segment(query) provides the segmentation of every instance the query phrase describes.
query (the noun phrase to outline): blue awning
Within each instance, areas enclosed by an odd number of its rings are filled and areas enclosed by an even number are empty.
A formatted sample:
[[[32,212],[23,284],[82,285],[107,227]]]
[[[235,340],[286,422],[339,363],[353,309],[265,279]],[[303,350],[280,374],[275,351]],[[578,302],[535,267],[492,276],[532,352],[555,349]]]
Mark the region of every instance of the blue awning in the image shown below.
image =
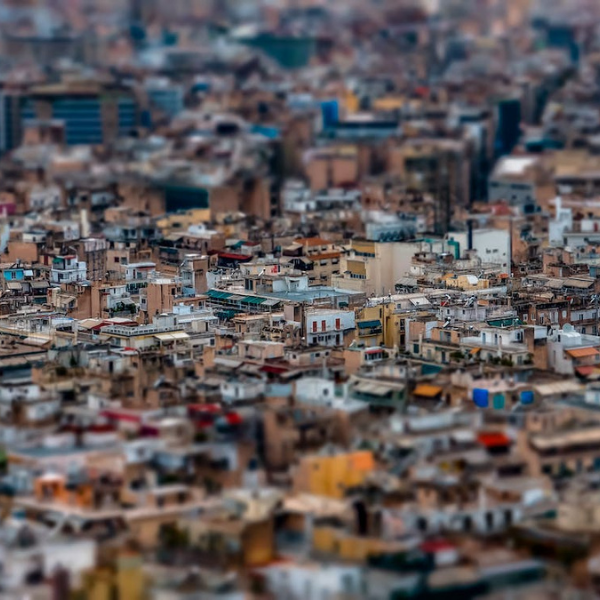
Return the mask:
[[[366,321],[358,322],[358,327],[361,329],[374,328],[381,327],[381,321],[379,320],[369,320],[371,321]]]

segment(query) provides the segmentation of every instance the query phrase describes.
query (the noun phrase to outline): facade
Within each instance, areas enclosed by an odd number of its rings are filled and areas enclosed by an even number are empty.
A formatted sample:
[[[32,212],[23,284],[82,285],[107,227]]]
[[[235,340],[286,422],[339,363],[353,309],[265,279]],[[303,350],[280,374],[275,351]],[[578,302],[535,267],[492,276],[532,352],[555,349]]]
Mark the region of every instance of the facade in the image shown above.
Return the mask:
[[[355,326],[355,317],[353,312],[348,310],[339,310],[318,309],[305,312],[305,328],[307,341],[309,345],[317,344],[321,346],[343,346],[349,344],[353,335]]]
[[[77,255],[65,255],[55,257],[52,262],[52,267],[50,273],[50,282],[53,284],[73,283],[85,281],[87,277],[87,266],[85,262],[78,260]]]
[[[102,144],[115,139],[119,136],[128,134],[136,127],[138,122],[136,101],[131,91],[124,89],[105,89],[101,86],[91,84],[83,86],[42,86],[33,90],[23,102],[20,113],[20,119],[25,124],[30,121],[50,119],[64,123],[65,143],[69,145],[92,144]]]

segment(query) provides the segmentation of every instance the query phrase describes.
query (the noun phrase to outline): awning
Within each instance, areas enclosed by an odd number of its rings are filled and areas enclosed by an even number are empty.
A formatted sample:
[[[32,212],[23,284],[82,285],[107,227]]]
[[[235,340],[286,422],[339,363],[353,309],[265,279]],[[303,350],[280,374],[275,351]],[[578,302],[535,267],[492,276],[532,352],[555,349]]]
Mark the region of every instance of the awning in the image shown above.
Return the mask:
[[[567,394],[574,394],[581,393],[584,389],[582,385],[576,381],[567,379],[567,380],[556,381],[551,383],[539,384],[535,386],[535,391],[541,396],[547,396]]]
[[[575,358],[580,358],[591,357],[599,355],[600,353],[596,348],[576,348],[572,349],[567,349],[566,352],[570,357]]]
[[[49,283],[46,281],[32,281],[30,284],[33,289],[46,289],[49,287]]]
[[[433,398],[437,396],[442,393],[443,389],[442,387],[428,384],[418,384],[413,393],[415,395],[429,398]]]
[[[353,387],[353,391],[360,393],[369,393],[373,385],[370,383],[359,382]]]
[[[481,352],[481,348],[474,348],[470,350],[469,354],[471,355],[475,355]]]
[[[162,342],[173,341],[175,339],[171,333],[161,333],[153,335],[155,338]]]
[[[288,371],[288,367],[269,365],[265,365],[261,367],[260,371],[265,373],[274,374],[280,374],[284,373]]]
[[[419,286],[416,278],[404,277],[405,278],[401,278],[396,282],[396,286],[413,287]]]
[[[371,395],[381,397],[385,396],[392,392],[394,388],[386,385],[378,384],[377,380],[373,380],[372,382],[359,381],[353,388],[353,391],[356,392],[367,395]]]
[[[487,448],[499,447],[503,447],[507,446],[511,444],[511,440],[504,433],[500,432],[483,432],[478,435],[478,442],[482,445]]]
[[[393,390],[390,387],[382,385],[376,385],[372,387],[368,393],[375,396],[382,397],[387,395]]]
[[[28,345],[39,346],[41,347],[50,344],[51,340],[43,337],[30,336],[21,341],[23,344]]]
[[[227,299],[231,297],[233,295],[229,293],[217,290],[211,290],[208,290],[207,295],[212,299]]]
[[[241,301],[242,304],[251,304],[256,305],[261,304],[265,302],[265,299],[257,297],[251,296],[250,296],[243,298]]]
[[[175,332],[171,333],[172,338],[176,340],[180,340],[189,339],[190,335],[185,332]]]
[[[14,291],[18,291],[22,290],[22,284],[19,282],[7,282],[7,288],[10,290]]]
[[[379,320],[369,320],[371,321],[366,321],[358,322],[358,327],[361,329],[367,329],[381,327],[381,321]]]
[[[583,377],[587,377],[591,375],[595,370],[595,366],[589,365],[591,366],[585,366],[579,367],[575,369],[577,374]]]
[[[229,260],[244,262],[250,261],[253,257],[250,255],[241,254],[226,252],[218,252],[219,258],[223,258]]]
[[[266,299],[263,304],[266,306],[275,306],[281,302],[279,299],[269,298],[271,299]]]

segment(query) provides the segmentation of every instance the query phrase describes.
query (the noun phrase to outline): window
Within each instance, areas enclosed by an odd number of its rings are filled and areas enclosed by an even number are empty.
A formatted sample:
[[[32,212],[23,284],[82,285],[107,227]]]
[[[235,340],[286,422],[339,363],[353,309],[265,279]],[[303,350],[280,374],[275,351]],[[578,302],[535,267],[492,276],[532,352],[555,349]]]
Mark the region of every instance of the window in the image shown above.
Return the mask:
[[[321,322],[321,331],[326,331],[326,322],[327,321],[323,320]]]
[[[312,332],[314,333],[318,332],[317,331],[318,326],[316,321],[313,321],[312,326]]]
[[[337,330],[341,329],[341,320],[340,318],[336,318],[335,326]]]

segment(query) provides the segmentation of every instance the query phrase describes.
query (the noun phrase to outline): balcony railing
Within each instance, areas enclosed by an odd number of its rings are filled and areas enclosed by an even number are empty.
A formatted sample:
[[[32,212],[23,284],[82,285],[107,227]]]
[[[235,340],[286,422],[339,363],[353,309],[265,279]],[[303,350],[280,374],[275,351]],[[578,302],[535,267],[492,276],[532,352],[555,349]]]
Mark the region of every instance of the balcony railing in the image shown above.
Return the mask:
[[[368,336],[378,335],[382,333],[382,327],[375,327],[373,328],[361,329],[360,328],[358,333],[359,337],[370,337]]]

